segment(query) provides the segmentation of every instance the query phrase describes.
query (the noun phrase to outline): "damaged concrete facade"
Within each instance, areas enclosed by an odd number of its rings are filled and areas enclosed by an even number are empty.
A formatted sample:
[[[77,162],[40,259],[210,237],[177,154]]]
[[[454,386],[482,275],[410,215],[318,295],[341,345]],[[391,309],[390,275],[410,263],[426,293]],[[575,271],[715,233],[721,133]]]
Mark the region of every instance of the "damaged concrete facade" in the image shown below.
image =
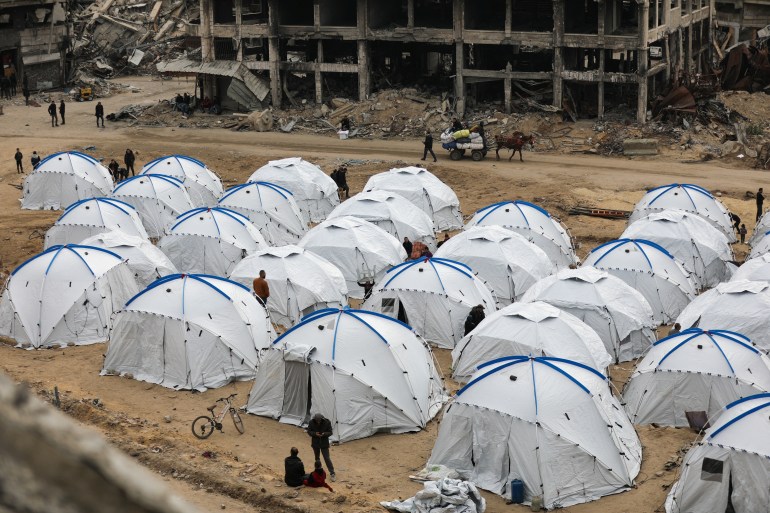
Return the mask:
[[[0,62],[2,66],[2,73],[13,80],[21,87],[22,77],[26,74],[30,89],[46,89],[63,86],[65,74],[65,58],[68,46],[68,28],[66,24],[65,0],[0,0]]]
[[[239,62],[268,81],[273,105],[293,100],[291,82],[296,76],[313,77],[314,100],[319,103],[329,100],[326,77],[348,77],[361,100],[379,87],[412,85],[424,80],[443,87],[454,102],[453,109],[460,114],[482,100],[499,102],[508,113],[523,101],[547,103],[584,117],[604,117],[606,107],[636,98],[632,105],[640,122],[647,118],[648,98],[685,74],[705,69],[710,40],[714,0],[475,0],[200,0],[200,24],[197,28],[201,41],[203,63],[225,60]],[[218,94],[216,80],[205,80],[204,90],[213,97]]]
[[[718,26],[728,28],[731,36],[730,45],[738,43],[739,41],[756,37],[755,31],[770,26],[770,0],[716,0],[716,18]]]

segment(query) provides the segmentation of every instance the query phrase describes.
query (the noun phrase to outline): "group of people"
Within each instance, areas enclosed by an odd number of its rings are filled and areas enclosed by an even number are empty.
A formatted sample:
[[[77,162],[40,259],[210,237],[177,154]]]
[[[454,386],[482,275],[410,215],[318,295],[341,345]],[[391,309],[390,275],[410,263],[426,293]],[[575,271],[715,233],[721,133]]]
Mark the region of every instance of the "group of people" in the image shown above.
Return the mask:
[[[731,211],[730,216],[732,223],[737,235],[739,236],[741,244],[745,243],[745,239],[748,232],[745,223],[741,223],[741,217]],[[755,195],[757,212],[756,210],[756,222],[759,222],[763,214],[763,208],[764,200],[763,189],[761,186]]]
[[[61,125],[65,125],[65,121],[66,105],[64,100],[62,99],[57,107],[55,100],[51,100],[47,110],[51,120],[51,127],[57,127],[60,125],[59,120],[59,116],[61,119]],[[95,108],[96,126],[99,127],[104,128],[104,107],[101,102],[97,102]]]
[[[200,111],[204,113],[215,114],[221,114],[222,110],[217,97],[213,101],[210,97],[206,96],[198,102],[197,98],[185,92],[186,93],[178,93],[173,102],[173,109],[179,111],[185,116],[190,116],[198,105],[200,107]]]
[[[109,163],[107,167],[113,179],[116,183],[125,180],[129,177],[129,173],[133,176],[135,176],[135,171],[134,167],[136,158],[135,153],[129,148],[127,148],[123,158],[124,166],[120,166],[118,162],[113,158]]]
[[[17,174],[24,174],[23,161],[24,155],[20,150],[20,148],[16,148],[16,151],[14,155],[14,159],[15,161]],[[41,158],[37,151],[33,151],[30,160],[31,165],[33,170],[37,168],[42,159]]]
[[[291,447],[290,454],[285,460],[285,475],[284,480],[287,485],[293,487],[305,486],[316,488],[324,487],[333,492],[332,488],[326,481],[326,476],[321,459],[321,455],[326,464],[332,481],[336,481],[336,475],[329,451],[330,446],[329,437],[333,434],[331,421],[318,412],[309,422],[306,431],[311,438],[311,446],[315,459],[314,468],[312,472],[306,474],[303,462],[299,457],[299,450],[295,447]]]
[[[0,98],[6,99],[10,99],[17,94],[17,80],[14,66],[7,67],[7,74],[0,75]]]

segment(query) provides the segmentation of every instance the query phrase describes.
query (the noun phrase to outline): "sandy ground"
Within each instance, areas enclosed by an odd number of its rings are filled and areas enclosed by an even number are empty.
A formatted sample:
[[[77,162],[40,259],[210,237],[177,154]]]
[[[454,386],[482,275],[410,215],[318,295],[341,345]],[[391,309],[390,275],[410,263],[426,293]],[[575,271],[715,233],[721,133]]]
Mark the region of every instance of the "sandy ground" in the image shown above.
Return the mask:
[[[250,383],[239,383],[203,394],[176,392],[154,385],[121,378],[98,376],[106,345],[30,352],[0,344],[0,369],[46,396],[56,385],[63,395],[63,409],[108,437],[116,445],[147,466],[203,511],[321,511],[340,512],[381,511],[377,501],[409,497],[422,487],[407,478],[424,466],[439,427],[435,421],[422,433],[378,436],[332,448],[338,476],[334,494],[317,490],[288,490],[281,484],[282,462],[292,444],[298,446],[306,465],[313,463],[308,438],[300,429],[250,415],[245,416],[246,433],[240,436],[225,420],[225,432],[200,442],[190,434],[190,423],[212,400],[236,390],[240,403],[245,402]],[[53,129],[44,109],[4,102],[5,113],[0,119],[0,222],[0,261],[9,270],[42,249],[43,235],[60,213],[20,211],[18,187],[24,178],[14,172],[13,154],[18,146],[25,155],[25,170],[33,149],[43,154],[95,146],[89,153],[100,158],[120,158],[128,146],[138,152],[138,165],[165,154],[180,153],[200,158],[221,175],[226,186],[241,182],[268,160],[296,155],[317,163],[327,170],[348,161],[351,192],[359,191],[370,175],[399,165],[420,163],[421,143],[414,140],[340,140],[301,133],[285,134],[171,128],[139,129],[108,121],[106,129],[96,129],[93,114],[94,103],[68,103],[67,125]],[[697,183],[719,193],[729,208],[740,215],[750,229],[753,225],[754,202],[744,194],[770,182],[762,171],[721,167],[719,163],[683,164],[672,154],[655,157],[628,159],[525,152],[523,163],[493,160],[452,162],[439,148],[439,162],[426,165],[457,192],[466,216],[488,204],[505,199],[523,199],[539,203],[564,221],[578,241],[581,256],[600,243],[619,236],[626,223],[566,214],[571,206],[588,205],[630,210],[648,187],[674,182]],[[635,490],[566,510],[571,512],[648,513],[659,511],[677,470],[666,463],[677,460],[695,435],[688,430],[649,427],[638,430],[644,447],[644,463]],[[139,93],[127,93],[103,100],[108,114],[124,104],[155,101],[192,88],[193,82],[121,79],[142,89]],[[501,498],[486,493],[490,512],[528,510],[506,505]],[[632,368],[631,363],[612,369],[613,380],[620,388]],[[451,358],[448,351],[435,351],[440,367],[448,371]],[[748,248],[736,244],[737,257],[742,260]],[[450,390],[457,385],[447,380]]]

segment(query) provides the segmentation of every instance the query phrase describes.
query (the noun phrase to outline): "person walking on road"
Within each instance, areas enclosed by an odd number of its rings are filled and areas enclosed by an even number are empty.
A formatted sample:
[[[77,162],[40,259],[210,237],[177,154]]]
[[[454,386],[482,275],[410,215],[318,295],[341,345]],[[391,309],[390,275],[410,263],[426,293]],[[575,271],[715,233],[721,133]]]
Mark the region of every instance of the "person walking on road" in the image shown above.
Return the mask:
[[[64,100],[62,99],[59,106],[59,112],[61,119],[61,126],[65,125],[65,111],[66,109]]]
[[[58,123],[57,108],[55,101],[52,100],[48,108],[48,112],[51,117],[51,126],[54,127],[58,127]]]
[[[19,148],[17,148],[14,156],[16,164],[17,173],[23,173],[23,154],[21,153]]]
[[[427,154],[430,153],[433,158],[433,162],[437,162],[436,156],[433,150],[433,138],[430,132],[426,132],[424,143],[423,141],[424,147],[424,152],[422,160],[426,160]]]
[[[99,127],[99,123],[101,119],[101,127],[104,128],[104,108],[101,102],[98,102],[95,108],[95,114],[97,127]]]
[[[763,203],[764,201],[763,188],[760,187],[756,195],[756,202],[757,210],[756,221],[759,221],[762,216],[763,212]]]
[[[307,432],[311,439],[311,446],[314,452],[315,462],[320,462],[320,456],[322,455],[330,474],[331,480],[336,482],[336,475],[329,451],[330,444],[329,439],[333,432],[330,420],[326,418],[320,413],[316,413],[307,425]]]
[[[270,295],[269,286],[268,282],[266,280],[266,272],[263,270],[259,270],[259,275],[253,282],[253,288],[256,295],[262,304],[266,306],[267,301]]]
[[[135,154],[131,149],[127,149],[124,156],[124,161],[126,168],[131,174],[131,176],[135,176],[134,166],[135,162]]]

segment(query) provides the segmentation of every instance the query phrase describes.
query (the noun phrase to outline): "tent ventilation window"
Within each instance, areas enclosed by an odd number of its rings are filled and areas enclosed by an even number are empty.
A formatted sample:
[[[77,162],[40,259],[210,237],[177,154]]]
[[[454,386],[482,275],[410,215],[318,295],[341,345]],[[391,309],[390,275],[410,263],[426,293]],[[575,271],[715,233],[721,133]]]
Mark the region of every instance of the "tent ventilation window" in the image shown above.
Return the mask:
[[[517,376],[513,375],[512,375],[508,378],[512,381],[516,381],[517,380]]]

